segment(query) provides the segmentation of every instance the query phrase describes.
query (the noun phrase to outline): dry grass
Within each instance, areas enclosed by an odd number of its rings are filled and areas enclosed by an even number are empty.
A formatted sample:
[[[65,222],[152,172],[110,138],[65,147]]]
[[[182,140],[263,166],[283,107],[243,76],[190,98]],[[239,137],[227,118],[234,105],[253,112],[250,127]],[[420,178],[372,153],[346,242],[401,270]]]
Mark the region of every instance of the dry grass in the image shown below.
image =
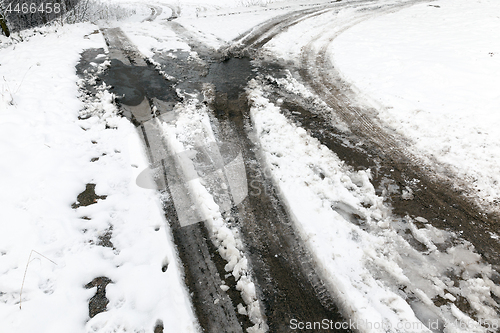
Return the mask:
[[[50,259],[38,252],[34,250],[31,250],[26,266],[24,275],[21,287],[20,294],[20,299],[19,306],[21,310],[22,308],[22,296],[25,280],[27,273],[29,265],[33,260],[38,259],[36,258],[31,259],[31,258],[34,252],[35,253],[56,265],[58,264],[56,263]]]

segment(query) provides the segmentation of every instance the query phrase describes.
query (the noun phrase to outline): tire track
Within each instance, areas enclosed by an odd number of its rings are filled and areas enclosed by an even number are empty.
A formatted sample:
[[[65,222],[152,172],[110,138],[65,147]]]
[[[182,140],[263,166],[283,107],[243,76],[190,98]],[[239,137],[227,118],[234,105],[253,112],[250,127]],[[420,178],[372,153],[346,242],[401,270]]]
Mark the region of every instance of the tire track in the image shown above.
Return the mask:
[[[363,142],[364,149],[358,150],[350,147],[351,151],[337,139],[324,132],[338,133],[339,130],[333,127],[328,116],[314,111],[309,103],[309,110],[302,109],[309,102],[295,103],[284,102],[284,107],[292,110],[287,116],[320,140],[323,144],[336,153],[354,167],[368,167],[375,171],[374,186],[379,187],[384,178],[388,178],[401,188],[410,188],[415,199],[408,201],[399,196],[390,199],[394,215],[402,217],[407,216],[424,217],[439,229],[454,231],[472,244],[486,262],[492,265],[494,269],[490,278],[498,286],[500,262],[498,242],[491,241],[490,234],[498,231],[499,225],[499,216],[484,214],[480,208],[455,189],[456,180],[448,176],[439,175],[434,167],[426,164],[419,158],[410,152],[405,138],[390,131],[374,117],[372,110],[356,106],[356,93],[333,66],[328,58],[328,52],[331,44],[342,32],[367,19],[402,9],[416,2],[392,5],[358,11],[343,22],[336,22],[311,38],[304,46],[300,54],[300,67],[294,71],[310,89],[348,126],[350,133],[341,133],[342,137],[350,139],[352,147],[356,146],[353,142]],[[466,299],[459,298],[455,305],[474,319],[478,316]],[[281,93],[277,91],[273,101],[280,99],[289,100],[286,92]],[[277,77],[284,74],[276,66],[274,73]],[[433,300],[438,307],[443,304],[439,300]],[[493,295],[494,300],[498,303],[497,297]],[[354,140],[348,137],[354,135]]]
[[[163,10],[162,7],[150,5],[151,13],[149,17],[145,18],[142,22],[147,22],[145,21],[151,22],[155,20],[158,16],[162,14]]]
[[[240,92],[236,97],[231,97],[219,88],[213,105],[212,123],[222,142],[239,142],[246,162],[248,185],[259,184],[260,194],[249,196],[247,200],[232,211],[231,216],[238,224],[243,234],[259,292],[259,297],[264,303],[270,332],[288,332],[290,320],[319,321],[324,318],[339,321],[345,320],[340,315],[326,283],[322,279],[312,258],[295,231],[285,206],[281,202],[271,181],[267,178],[251,134],[247,129],[251,127],[246,96]],[[304,81],[330,106],[358,137],[368,142],[371,150],[378,159],[384,161],[384,170],[396,169],[390,176],[403,185],[409,176],[423,179],[416,191],[416,204],[396,207],[396,213],[409,213],[425,217],[439,227],[439,223],[447,225],[450,215],[461,221],[482,216],[474,208],[455,200],[456,194],[449,189],[442,190],[443,184],[433,181],[433,175],[418,165],[419,160],[408,152],[404,139],[388,132],[365,110],[353,105],[355,94],[330,64],[327,55],[328,47],[341,32],[370,17],[401,9],[411,4],[405,3],[358,12],[355,18],[342,23],[342,28],[333,35],[329,32],[319,34],[309,41],[301,53],[301,67],[297,71]],[[193,295],[193,303],[201,325],[207,332],[240,332],[244,326],[240,323],[230,297],[220,291],[223,261],[211,244],[207,229],[201,224],[181,228],[176,218],[175,206],[167,200],[165,204],[166,213],[171,222],[175,241],[181,258],[185,266],[186,282]],[[353,5],[372,5],[375,1],[363,1],[354,3],[334,3],[298,11],[275,18],[242,35],[234,46],[228,48],[225,53],[226,60],[235,55],[257,54],[263,46],[281,33],[305,20],[314,18]],[[459,206],[454,210],[443,211],[434,205],[449,205],[450,203]],[[207,51],[208,63],[213,62],[217,55],[213,50]],[[171,23],[178,33],[186,33],[182,26]],[[194,74],[198,82],[204,82],[206,74]],[[195,36],[189,34],[189,44],[196,44]],[[487,239],[485,231],[472,237]],[[137,59],[129,54],[130,63],[138,63]],[[165,178],[168,165],[163,165]],[[202,54],[204,48],[197,46]],[[436,190],[428,193],[428,188]],[[149,154],[154,154],[150,147]]]
[[[242,152],[246,166],[248,187],[252,189],[247,199],[232,210],[232,216],[236,220],[246,242],[247,254],[261,293],[261,299],[264,305],[270,332],[289,332],[291,320],[320,322],[324,319],[340,322],[345,321],[321,277],[317,274],[314,261],[295,230],[286,208],[281,201],[271,180],[265,176],[266,172],[251,134],[247,129],[251,127],[249,120],[249,107],[246,96],[243,92],[234,99],[228,99],[220,92],[212,106],[215,111],[212,120],[221,140],[238,142]],[[323,330],[327,332],[351,332],[348,330]]]
[[[351,155],[357,155],[352,166],[359,167],[358,160],[379,171],[373,182],[377,188],[385,177],[391,179],[401,188],[408,188],[412,190],[415,199],[408,201],[399,196],[391,199],[394,215],[403,217],[407,215],[424,217],[439,229],[455,231],[473,244],[482,257],[495,268],[491,279],[498,281],[500,264],[498,243],[490,241],[490,233],[496,233],[499,227],[499,217],[482,213],[481,208],[463,196],[460,190],[455,189],[456,180],[446,175],[439,174],[435,168],[429,165],[410,152],[406,138],[391,131],[373,116],[375,111],[356,106],[356,93],[333,66],[328,58],[328,52],[331,44],[337,36],[351,27],[373,17],[397,11],[423,1],[409,1],[402,3],[387,4],[380,6],[370,6],[374,2],[362,2],[363,6],[358,6],[357,11],[345,19],[336,20],[334,26],[329,26],[308,41],[300,53],[300,66],[295,71],[317,96],[321,98],[348,127],[351,134],[364,143],[366,150],[349,152],[336,141],[328,139],[323,133],[330,128],[328,117],[311,120],[305,115],[291,116],[334,152],[341,150],[347,159]],[[287,29],[302,22],[336,10],[342,7],[338,4],[329,8],[322,7],[291,13],[269,21],[248,32],[236,41],[240,44],[230,49],[228,53],[239,55],[243,54],[259,55],[260,48]],[[459,298],[455,305],[473,318],[477,315],[465,299]],[[271,68],[268,63],[261,66]],[[441,300],[435,300],[437,307]]]
[[[170,155],[168,147],[163,138],[163,134],[160,124],[153,121],[152,105],[154,104],[160,114],[171,110],[164,110],[162,104],[153,102],[154,95],[146,84],[143,88],[144,95],[141,104],[127,105],[122,102],[122,108],[125,114],[138,128],[141,139],[146,147],[148,156],[151,164],[160,164],[160,173],[156,181],[159,189],[164,188],[164,208],[166,218],[170,225],[179,256],[183,264],[186,284],[192,295],[192,302],[200,325],[205,332],[222,333],[242,333],[244,329],[251,326],[247,318],[236,313],[233,302],[243,302],[238,292],[230,294],[220,288],[225,274],[223,260],[211,242],[205,223],[199,223],[187,226],[181,226],[176,209],[172,200],[172,195],[168,185],[183,179],[174,158]],[[134,64],[147,70],[148,66],[138,51],[119,28],[101,30],[110,49],[110,55],[116,61],[127,64],[119,74],[121,79],[132,75],[129,71],[133,70]],[[182,197],[186,204],[192,200],[189,190],[180,186],[176,186],[176,190],[183,189],[177,195]]]
[[[244,157],[248,187],[252,189],[247,199],[231,211],[231,216],[241,231],[247,250],[245,254],[249,259],[260,298],[263,304],[270,332],[289,332],[291,320],[320,322],[325,319],[337,322],[345,322],[326,284],[316,270],[316,264],[295,229],[286,207],[280,200],[273,183],[266,175],[265,165],[261,161],[257,147],[252,139],[252,133],[246,130],[252,126],[249,122],[249,105],[244,88],[248,79],[240,79],[253,76],[252,67],[248,66],[249,58],[231,58],[229,51],[224,62],[218,63],[218,55],[213,53],[203,54],[203,48],[197,46],[200,56],[211,67],[205,79],[201,69],[197,77],[193,70],[188,72],[190,76],[186,81],[207,82],[214,86],[215,97],[207,104],[213,111],[211,122],[219,142],[237,142]],[[187,38],[193,47],[196,42],[192,33],[183,33],[183,28],[176,26],[176,31]],[[179,73],[170,63],[165,62],[163,68],[167,73]],[[256,34],[249,37],[254,42],[253,46],[264,42]],[[300,14],[293,14],[289,24],[300,21]],[[276,34],[281,27],[276,28],[277,21],[269,26]],[[196,87],[190,86],[189,94],[200,95],[195,92]],[[324,331],[341,332],[351,332],[348,330],[338,330],[332,329]],[[241,54],[247,51],[237,51]],[[312,15],[318,14],[310,11]]]
[[[368,137],[378,147],[380,151],[386,153],[386,157],[394,154],[395,150],[402,151],[402,155],[396,157],[403,160],[410,154],[406,152],[406,148],[401,146],[402,138],[397,138],[393,135],[382,129],[382,126],[371,117],[366,114],[366,111],[352,105],[351,96],[355,96],[354,92],[350,90],[349,85],[341,80],[340,75],[330,63],[327,54],[329,48],[334,39],[346,30],[370,18],[408,7],[408,3],[395,5],[372,11],[364,12],[354,19],[350,18],[347,22],[335,25],[337,30],[333,36],[326,29],[316,36],[304,46],[301,54],[299,74],[306,83],[311,87],[313,91],[325,101],[349,127],[352,132],[361,137]],[[320,47],[319,51],[314,51],[318,43]],[[325,35],[330,35],[324,42]]]

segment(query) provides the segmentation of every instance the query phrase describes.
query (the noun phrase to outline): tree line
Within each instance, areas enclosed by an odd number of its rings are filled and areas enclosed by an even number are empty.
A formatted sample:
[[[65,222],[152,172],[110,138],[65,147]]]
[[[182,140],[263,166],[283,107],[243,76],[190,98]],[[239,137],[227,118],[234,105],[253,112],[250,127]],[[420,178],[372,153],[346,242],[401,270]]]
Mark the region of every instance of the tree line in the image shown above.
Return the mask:
[[[0,33],[9,37],[10,33],[47,24],[55,21],[61,24],[70,24],[80,22],[96,22],[100,20],[121,20],[130,16],[136,14],[136,7],[128,5],[123,6],[118,3],[105,0],[35,0],[28,2],[21,3],[20,1],[30,1],[32,0],[0,0]]]
[[[0,26],[3,34],[8,36],[13,32],[44,25],[60,17],[62,17],[69,12],[78,4],[79,0],[0,0]]]

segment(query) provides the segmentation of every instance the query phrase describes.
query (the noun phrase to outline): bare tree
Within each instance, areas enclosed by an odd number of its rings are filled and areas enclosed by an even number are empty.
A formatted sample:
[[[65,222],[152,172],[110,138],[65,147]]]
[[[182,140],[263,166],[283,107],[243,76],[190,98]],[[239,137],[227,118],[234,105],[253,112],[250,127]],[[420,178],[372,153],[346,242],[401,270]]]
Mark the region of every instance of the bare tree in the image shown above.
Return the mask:
[[[129,7],[124,7],[117,3],[113,3],[108,1],[94,0],[81,0],[74,8],[65,15],[65,22],[69,23],[84,22],[95,22],[99,20],[119,20],[130,16],[136,13],[136,11]]]
[[[0,0],[0,27],[3,34],[8,37],[10,36],[10,33],[5,16],[6,8],[4,0]]]

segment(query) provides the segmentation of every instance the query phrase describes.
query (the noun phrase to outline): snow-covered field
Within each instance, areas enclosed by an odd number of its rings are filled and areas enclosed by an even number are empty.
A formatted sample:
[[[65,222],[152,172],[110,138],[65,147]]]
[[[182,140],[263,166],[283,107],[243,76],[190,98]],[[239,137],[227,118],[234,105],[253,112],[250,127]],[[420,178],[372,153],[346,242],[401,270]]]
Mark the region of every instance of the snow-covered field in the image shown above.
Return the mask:
[[[117,116],[111,94],[101,91],[100,100],[89,106],[96,115],[86,120],[78,120],[79,112],[85,106],[80,102],[75,67],[84,48],[105,47],[101,34],[90,34],[97,28],[89,23],[48,29],[25,34],[25,41],[0,49],[0,151],[2,156],[0,179],[1,188],[0,201],[0,332],[108,332],[151,331],[158,322],[175,332],[196,332],[196,322],[189,302],[168,226],[165,222],[159,198],[155,192],[137,187],[135,181],[137,174],[147,166],[147,160],[134,126],[125,119]],[[112,282],[106,287],[107,311],[89,319],[89,299],[96,294],[96,287],[85,289],[86,285],[98,277],[108,277]],[[72,208],[79,194],[86,189],[86,184],[96,184],[95,191],[101,198],[91,205]]]
[[[334,40],[330,49],[331,62],[344,77],[358,89],[361,98],[369,105],[375,107],[381,120],[391,128],[411,139],[413,152],[432,162],[444,164],[454,173],[457,180],[464,181],[474,189],[471,197],[478,196],[491,208],[498,210],[500,199],[500,98],[500,15],[500,2],[493,0],[441,0],[416,5],[404,10],[365,21],[347,30]]]

